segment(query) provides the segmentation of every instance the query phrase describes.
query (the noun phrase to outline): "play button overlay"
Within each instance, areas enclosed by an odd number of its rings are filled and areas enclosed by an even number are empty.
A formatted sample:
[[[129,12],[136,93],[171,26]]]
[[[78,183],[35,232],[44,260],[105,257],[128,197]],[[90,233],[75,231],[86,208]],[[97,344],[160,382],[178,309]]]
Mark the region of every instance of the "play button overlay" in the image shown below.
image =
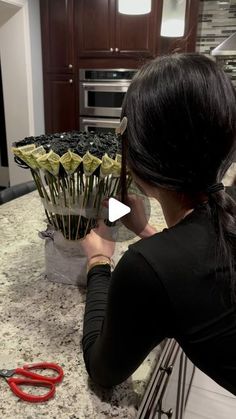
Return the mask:
[[[131,212],[131,211],[130,207],[122,203],[116,199],[114,198],[110,198],[108,202],[108,218],[110,222],[114,222],[118,220],[124,216]]]
[[[109,228],[110,228],[111,240],[117,243],[116,250],[119,254],[120,248],[119,243],[126,242],[127,247],[133,240],[135,241],[139,238],[139,234],[143,231],[147,223],[149,222],[151,213],[151,207],[149,199],[141,188],[132,182],[128,190],[128,196],[142,200],[142,205],[137,206],[133,205],[133,200],[124,203],[120,201],[118,196],[108,198],[105,207],[104,205],[102,216],[100,217]],[[132,226],[132,219],[135,219],[135,232],[128,228],[128,224]],[[102,238],[109,240],[106,232],[101,231],[100,233]],[[131,217],[124,217],[129,213]],[[145,216],[139,216],[143,212]],[[136,221],[140,219],[140,221]]]
[[[145,228],[149,222],[151,214],[151,207],[149,198],[141,187],[132,181],[128,188],[127,195],[123,203],[120,199],[120,191],[116,194],[112,194],[109,196],[102,196],[99,214],[94,206],[94,197],[87,204],[82,213],[83,220],[88,226],[88,232],[92,229],[96,228],[99,221],[103,221],[104,223],[109,229],[102,229],[96,232],[104,239],[115,241],[117,244],[116,248],[118,252],[125,250],[118,245],[126,241],[124,249],[125,248],[134,241],[138,240]]]

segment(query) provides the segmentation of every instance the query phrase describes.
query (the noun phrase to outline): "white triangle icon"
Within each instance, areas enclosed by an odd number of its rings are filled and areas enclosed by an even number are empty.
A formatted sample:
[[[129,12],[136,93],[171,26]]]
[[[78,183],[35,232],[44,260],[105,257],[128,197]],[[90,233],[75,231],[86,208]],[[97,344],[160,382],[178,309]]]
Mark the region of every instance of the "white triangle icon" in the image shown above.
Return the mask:
[[[130,212],[132,210],[128,206],[113,198],[110,198],[108,202],[108,218],[110,222],[113,222],[119,219]]]

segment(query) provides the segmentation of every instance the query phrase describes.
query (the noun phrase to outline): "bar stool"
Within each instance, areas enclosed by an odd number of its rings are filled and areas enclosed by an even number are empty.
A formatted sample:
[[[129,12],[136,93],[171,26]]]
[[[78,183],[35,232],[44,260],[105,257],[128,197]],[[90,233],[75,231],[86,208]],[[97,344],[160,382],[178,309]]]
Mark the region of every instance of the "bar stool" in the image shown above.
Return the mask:
[[[36,189],[36,187],[34,181],[30,181],[23,183],[6,188],[1,191],[0,192],[0,205],[10,201],[14,199],[24,195]]]

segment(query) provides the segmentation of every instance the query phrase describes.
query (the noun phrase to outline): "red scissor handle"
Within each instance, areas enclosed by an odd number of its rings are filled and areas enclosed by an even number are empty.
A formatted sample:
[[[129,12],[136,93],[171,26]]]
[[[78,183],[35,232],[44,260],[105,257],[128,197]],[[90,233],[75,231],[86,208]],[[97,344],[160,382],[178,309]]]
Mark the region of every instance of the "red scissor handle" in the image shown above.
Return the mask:
[[[52,382],[48,381],[38,380],[29,380],[21,378],[16,378],[12,377],[7,380],[10,387],[15,395],[24,400],[30,402],[34,403],[47,401],[48,400],[54,396],[55,392],[55,386]],[[43,395],[34,395],[26,393],[20,389],[20,385],[34,386],[41,387],[47,387],[50,389],[49,392]]]
[[[54,384],[61,382],[64,376],[64,373],[62,369],[59,365],[53,363],[49,363],[43,362],[42,363],[38,363],[27,365],[25,365],[21,368],[16,368],[14,373],[17,374],[23,375],[25,377],[30,378],[34,380],[45,381],[47,381]],[[36,369],[51,369],[57,372],[59,374],[56,376],[47,376],[41,375],[31,371],[29,370],[34,370]]]

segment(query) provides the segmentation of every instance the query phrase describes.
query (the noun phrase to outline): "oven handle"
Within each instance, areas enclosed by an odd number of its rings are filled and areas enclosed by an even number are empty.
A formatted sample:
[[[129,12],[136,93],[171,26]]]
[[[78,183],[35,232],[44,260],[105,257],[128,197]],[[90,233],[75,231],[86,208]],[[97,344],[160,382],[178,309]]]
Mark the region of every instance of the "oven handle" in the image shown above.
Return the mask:
[[[120,124],[120,120],[118,119],[117,121],[113,119],[114,120],[110,119],[107,120],[99,118],[93,119],[85,118],[81,118],[81,122],[85,125],[90,124],[92,126],[96,126],[100,123],[99,122],[109,126],[117,126],[117,128]]]
[[[120,88],[124,88],[122,87],[128,88],[130,84],[129,82],[120,83],[102,83],[86,82],[82,82],[81,84],[83,88],[88,89],[99,87],[104,88],[116,88],[116,90],[120,90]]]

